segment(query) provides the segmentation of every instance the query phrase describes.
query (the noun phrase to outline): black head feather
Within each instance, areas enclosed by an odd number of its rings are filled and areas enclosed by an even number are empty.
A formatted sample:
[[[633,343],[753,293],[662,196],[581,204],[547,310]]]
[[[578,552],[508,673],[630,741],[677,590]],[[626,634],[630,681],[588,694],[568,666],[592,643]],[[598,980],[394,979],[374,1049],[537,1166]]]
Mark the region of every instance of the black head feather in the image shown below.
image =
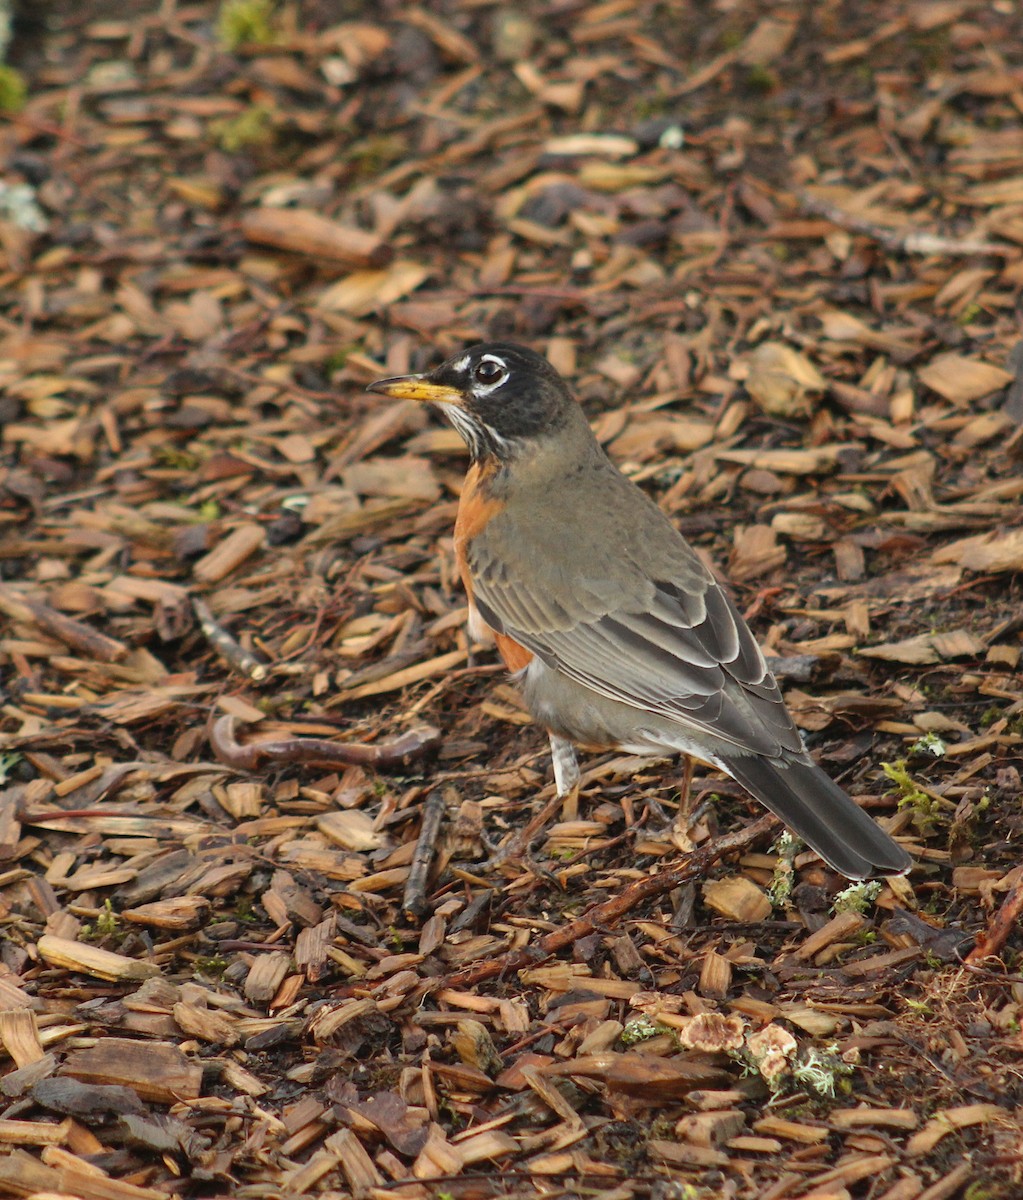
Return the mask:
[[[557,430],[576,406],[562,379],[545,358],[528,348],[510,343],[482,343],[449,359],[424,377],[425,381],[459,394],[460,401],[441,406],[470,446],[474,459],[493,454],[500,458],[509,457],[523,440]]]

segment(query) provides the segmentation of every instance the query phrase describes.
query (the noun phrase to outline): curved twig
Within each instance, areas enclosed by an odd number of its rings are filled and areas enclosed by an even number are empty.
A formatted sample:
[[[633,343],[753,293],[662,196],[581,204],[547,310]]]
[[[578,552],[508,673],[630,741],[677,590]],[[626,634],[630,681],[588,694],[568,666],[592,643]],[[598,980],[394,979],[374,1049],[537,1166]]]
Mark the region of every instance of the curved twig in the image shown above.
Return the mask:
[[[976,944],[963,962],[968,966],[973,966],[998,954],[1012,933],[1017,927],[1023,911],[1023,878],[1011,887],[1002,904],[987,928],[978,938]]]
[[[242,744],[237,738],[237,719],[226,714],[213,722],[209,730],[210,745],[218,761],[239,770],[256,770],[264,761],[281,764],[298,763],[325,765],[363,765],[381,769],[402,767],[428,756],[436,750],[441,740],[440,732],[436,728],[424,725],[415,727],[392,742],[373,745],[362,743],[340,743],[312,737],[293,737]]]

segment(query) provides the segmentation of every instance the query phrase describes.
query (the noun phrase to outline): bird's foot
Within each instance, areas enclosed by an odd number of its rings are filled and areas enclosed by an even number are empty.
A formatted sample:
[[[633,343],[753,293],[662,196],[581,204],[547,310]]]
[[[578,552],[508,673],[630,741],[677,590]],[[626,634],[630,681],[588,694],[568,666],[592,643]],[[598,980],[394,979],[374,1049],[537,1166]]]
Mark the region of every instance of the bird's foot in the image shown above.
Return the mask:
[[[683,772],[679,787],[679,802],[677,811],[673,819],[667,822],[678,845],[691,849],[692,845],[689,832],[699,819],[703,808],[693,809],[692,783],[694,771],[694,762],[691,756],[685,755],[683,763]]]
[[[668,830],[674,827],[677,819],[676,814],[671,813],[667,810],[653,796],[646,796],[641,800],[647,811],[645,822],[648,829],[655,832]]]
[[[691,755],[684,755],[683,774],[680,787],[678,815],[677,819],[680,827],[687,827],[691,820],[692,794],[692,784],[694,769],[694,761]]]
[[[526,863],[537,875],[556,883],[555,877],[530,859],[530,847],[552,818],[561,808],[565,819],[572,820],[577,816],[580,779],[578,762],[573,742],[552,732],[549,736],[556,793],[530,821],[493,852],[486,866],[493,869],[509,863]]]
[[[544,806],[524,827],[513,834],[493,853],[486,865],[491,868],[498,868],[507,863],[521,862],[528,857],[531,845],[563,803],[564,797],[556,793]]]

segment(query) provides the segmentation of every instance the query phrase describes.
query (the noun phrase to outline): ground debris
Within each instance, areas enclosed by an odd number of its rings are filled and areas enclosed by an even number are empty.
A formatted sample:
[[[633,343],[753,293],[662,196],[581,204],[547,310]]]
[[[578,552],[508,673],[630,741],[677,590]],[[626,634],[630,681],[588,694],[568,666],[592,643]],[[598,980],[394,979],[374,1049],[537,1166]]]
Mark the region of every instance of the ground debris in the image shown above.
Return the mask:
[[[686,1194],[745,1200],[917,1200],[1021,1194],[1020,776],[1023,539],[1018,308],[1023,269],[1020,41],[1012,5],[930,0],[861,5],[454,4],[347,9],[312,0],[141,0],[126,13],[86,0],[17,23],[9,57],[27,82],[25,105],[0,127],[7,204],[0,221],[0,1192],[120,1200],[178,1195],[475,1197],[600,1191],[611,1200]],[[379,376],[419,371],[479,339],[522,341],[548,355],[576,391],[603,445],[733,586],[815,756],[915,857],[909,876],[849,889],[716,772],[698,766],[686,801],[680,766],[589,755],[577,803],[555,799],[544,739],[489,648],[471,641],[451,543],[466,448],[425,409],[363,392]],[[554,818],[532,860],[499,855],[546,805]]]

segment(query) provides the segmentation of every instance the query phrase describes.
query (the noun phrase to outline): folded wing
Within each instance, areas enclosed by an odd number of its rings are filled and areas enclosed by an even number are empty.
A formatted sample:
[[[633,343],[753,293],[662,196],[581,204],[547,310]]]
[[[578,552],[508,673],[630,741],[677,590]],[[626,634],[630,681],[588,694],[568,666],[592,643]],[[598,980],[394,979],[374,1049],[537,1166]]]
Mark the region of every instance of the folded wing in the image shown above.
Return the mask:
[[[690,570],[684,587],[670,580],[647,580],[639,597],[635,587],[620,589],[626,604],[608,611],[593,611],[592,592],[583,587],[575,597],[568,589],[541,595],[524,582],[529,574],[490,570],[486,561],[474,563],[475,600],[483,617],[497,632],[509,634],[550,666],[602,696],[663,717],[727,743],[738,752],[776,756],[785,752],[803,754],[803,744],[750,630],[725,592],[704,569]]]

